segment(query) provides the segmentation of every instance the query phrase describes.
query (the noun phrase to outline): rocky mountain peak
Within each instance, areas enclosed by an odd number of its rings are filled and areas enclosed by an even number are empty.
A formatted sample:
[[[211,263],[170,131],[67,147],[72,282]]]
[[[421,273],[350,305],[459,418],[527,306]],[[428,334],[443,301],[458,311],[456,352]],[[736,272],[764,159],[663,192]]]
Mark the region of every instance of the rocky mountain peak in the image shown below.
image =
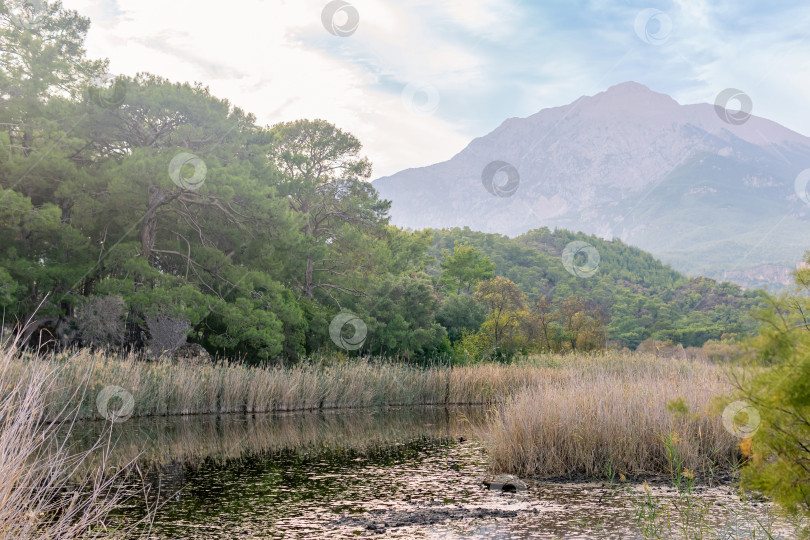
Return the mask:
[[[746,276],[745,269],[769,264],[793,269],[807,245],[810,229],[810,206],[802,204],[794,189],[795,176],[810,165],[810,139],[771,121],[751,115],[742,122],[729,122],[713,104],[680,105],[676,100],[636,82],[624,82],[592,96],[584,96],[567,105],[542,110],[526,118],[511,118],[487,135],[477,138],[450,160],[427,167],[410,169],[373,182],[383,197],[392,201],[392,223],[414,229],[466,226],[480,231],[516,235],[545,225],[621,239],[651,252],[681,271],[713,277]],[[495,161],[511,165],[519,176],[519,186],[507,193],[482,186],[482,173]]]

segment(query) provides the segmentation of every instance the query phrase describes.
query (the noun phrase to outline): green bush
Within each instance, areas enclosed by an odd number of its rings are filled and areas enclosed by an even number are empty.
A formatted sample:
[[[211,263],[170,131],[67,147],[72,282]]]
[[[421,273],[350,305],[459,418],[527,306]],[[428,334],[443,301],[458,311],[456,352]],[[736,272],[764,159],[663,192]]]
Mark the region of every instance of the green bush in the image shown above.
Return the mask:
[[[764,324],[761,334],[754,342],[757,358],[764,365],[756,369],[754,377],[737,379],[741,397],[755,407],[760,416],[759,428],[750,441],[744,439],[741,446],[751,459],[743,471],[743,486],[758,490],[782,504],[794,515],[810,516],[810,325],[806,316],[810,311],[810,301],[807,295],[810,290],[810,267],[796,272],[796,280],[799,290],[796,296],[771,299],[771,306],[760,314]],[[810,251],[804,258],[810,263]]]

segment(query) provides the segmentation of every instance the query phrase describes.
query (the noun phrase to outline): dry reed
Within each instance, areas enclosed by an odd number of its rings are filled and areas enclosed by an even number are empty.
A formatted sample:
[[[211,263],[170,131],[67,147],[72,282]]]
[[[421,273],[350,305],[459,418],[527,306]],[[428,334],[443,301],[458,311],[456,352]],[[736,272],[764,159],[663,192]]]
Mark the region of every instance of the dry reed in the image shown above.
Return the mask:
[[[75,407],[82,418],[101,418],[94,399],[104,386],[120,386],[133,395],[134,417],[237,412],[245,413],[403,405],[486,404],[498,407],[481,433],[488,442],[493,470],[528,476],[602,475],[608,470],[637,475],[669,472],[663,438],[674,437],[673,448],[695,474],[708,475],[738,459],[738,441],[724,430],[720,417],[712,407],[713,399],[730,389],[721,368],[706,362],[615,353],[560,356],[546,355],[510,364],[420,367],[401,363],[369,359],[335,362],[306,362],[289,367],[258,368],[241,365],[180,363],[171,361],[141,362],[132,357],[115,359],[102,353],[80,351],[67,355],[11,361],[6,369],[10,382],[35,369],[53,373],[53,382],[42,389],[50,418],[66,408]],[[680,399],[686,407],[670,410],[669,403]],[[75,394],[86,380],[87,393]]]
[[[37,361],[21,362],[18,356],[17,338],[6,338],[0,345],[0,537],[11,539],[48,539],[109,537],[113,532],[104,528],[105,519],[113,508],[132,493],[120,487],[118,474],[110,472],[106,466],[110,449],[108,431],[78,453],[67,444],[76,419],[75,410],[68,406],[58,407],[47,401],[56,395],[62,396],[62,404],[79,401],[85,385],[77,384],[70,391],[56,385],[62,374],[54,365]],[[83,466],[91,459],[97,460],[98,466],[88,469]],[[76,474],[79,468],[84,468],[83,474]],[[81,377],[74,381],[81,384]]]
[[[494,411],[481,434],[487,441],[492,471],[535,477],[602,477],[618,473],[628,475],[671,474],[672,461],[665,440],[689,473],[706,477],[731,468],[739,458],[739,441],[724,429],[721,418],[714,406],[715,398],[731,389],[721,368],[704,362],[646,357],[615,357],[613,361],[588,363],[568,361],[549,379],[514,396]]]
[[[435,366],[425,368],[407,364],[373,359],[366,359],[338,362],[304,362],[291,367],[262,368],[223,363],[218,365],[169,361],[143,362],[132,357],[116,358],[100,352],[93,353],[85,350],[66,354],[17,360],[12,371],[20,376],[34,365],[54,372],[54,384],[49,386],[44,401],[49,405],[49,415],[55,415],[66,406],[76,406],[81,418],[102,418],[94,399],[105,386],[118,386],[133,395],[134,405],[133,416],[153,416],[241,412],[246,413],[343,408],[359,408],[391,405],[490,404],[544,380],[553,369],[536,360],[505,365],[487,364],[472,366]],[[83,383],[90,373],[84,396],[75,396],[75,389]]]

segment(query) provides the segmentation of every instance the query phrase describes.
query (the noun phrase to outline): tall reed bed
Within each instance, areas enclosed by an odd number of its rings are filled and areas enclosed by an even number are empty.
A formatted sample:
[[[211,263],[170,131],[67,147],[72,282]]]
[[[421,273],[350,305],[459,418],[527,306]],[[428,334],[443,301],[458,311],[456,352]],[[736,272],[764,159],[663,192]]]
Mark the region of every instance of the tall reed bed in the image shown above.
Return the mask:
[[[67,443],[76,419],[75,409],[68,404],[80,399],[66,399],[67,395],[79,397],[85,388],[78,371],[72,378],[72,390],[60,388],[58,381],[64,376],[55,364],[35,360],[24,362],[19,359],[16,339],[5,339],[0,345],[0,539],[55,539],[108,537],[113,533],[104,527],[105,519],[113,508],[132,493],[120,488],[119,475],[108,471],[109,431],[104,431],[81,452],[74,452]],[[56,395],[62,396],[61,405],[50,401]],[[94,467],[84,467],[91,459],[98,464]]]
[[[368,359],[325,362],[304,362],[290,367],[256,368],[243,365],[179,363],[170,361],[146,362],[82,351],[42,358],[8,360],[5,373],[8,389],[32,372],[51,373],[51,383],[42,387],[41,405],[48,418],[57,417],[63,409],[74,407],[81,418],[101,418],[95,399],[106,386],[119,386],[132,395],[134,417],[237,412],[245,413],[321,409],[356,408],[385,405],[488,404],[496,408],[481,434],[488,442],[493,471],[529,476],[602,475],[615,470],[623,474],[670,473],[667,447],[676,452],[689,473],[709,475],[739,459],[739,441],[724,430],[720,416],[713,407],[714,398],[731,390],[721,367],[706,362],[613,353],[587,355],[539,356],[516,363],[420,367],[396,362]],[[77,395],[84,384],[87,391]]]
[[[708,477],[716,472],[729,470],[740,458],[739,441],[724,429],[721,416],[715,407],[715,398],[730,391],[730,386],[721,368],[715,365],[695,361],[618,356],[603,362],[586,363],[570,360],[542,384],[534,385],[514,395],[494,411],[481,433],[488,442],[492,471],[537,477],[590,476],[672,474],[673,457],[687,474]]]
[[[242,412],[246,413],[341,408],[357,408],[388,405],[490,404],[530,387],[545,383],[556,376],[555,359],[548,357],[510,364],[485,364],[470,366],[444,366],[422,367],[384,360],[364,359],[335,362],[305,362],[289,367],[260,368],[234,364],[203,364],[166,361],[144,362],[131,357],[117,358],[100,353],[78,351],[70,354],[16,361],[13,372],[21,374],[35,365],[54,372],[54,383],[48,387],[44,401],[53,416],[66,406],[77,406],[80,418],[103,418],[95,403],[100,391],[107,386],[121,387],[132,395],[134,403],[133,416],[151,416]],[[77,396],[74,390],[88,380],[85,395]],[[581,357],[581,361],[601,361],[597,358]]]

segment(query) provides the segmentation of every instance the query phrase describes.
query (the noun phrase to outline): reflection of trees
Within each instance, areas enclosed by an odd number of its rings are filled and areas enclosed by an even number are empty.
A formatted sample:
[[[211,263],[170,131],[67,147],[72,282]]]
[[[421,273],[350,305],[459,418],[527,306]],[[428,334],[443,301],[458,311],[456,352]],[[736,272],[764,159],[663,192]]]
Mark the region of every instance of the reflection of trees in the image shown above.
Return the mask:
[[[479,425],[483,421],[484,410],[479,408],[447,408],[429,407],[416,410],[401,409],[352,411],[347,413],[327,412],[245,416],[241,415],[132,419],[116,429],[112,460],[114,466],[136,459],[146,469],[155,464],[192,463],[206,458],[221,460],[241,457],[248,454],[269,453],[288,451],[308,451],[328,448],[350,450],[362,453],[371,449],[415,438],[448,438],[470,433],[471,426]],[[104,424],[93,422],[84,425],[85,429],[75,429],[72,443],[79,447],[87,447],[97,439]]]

